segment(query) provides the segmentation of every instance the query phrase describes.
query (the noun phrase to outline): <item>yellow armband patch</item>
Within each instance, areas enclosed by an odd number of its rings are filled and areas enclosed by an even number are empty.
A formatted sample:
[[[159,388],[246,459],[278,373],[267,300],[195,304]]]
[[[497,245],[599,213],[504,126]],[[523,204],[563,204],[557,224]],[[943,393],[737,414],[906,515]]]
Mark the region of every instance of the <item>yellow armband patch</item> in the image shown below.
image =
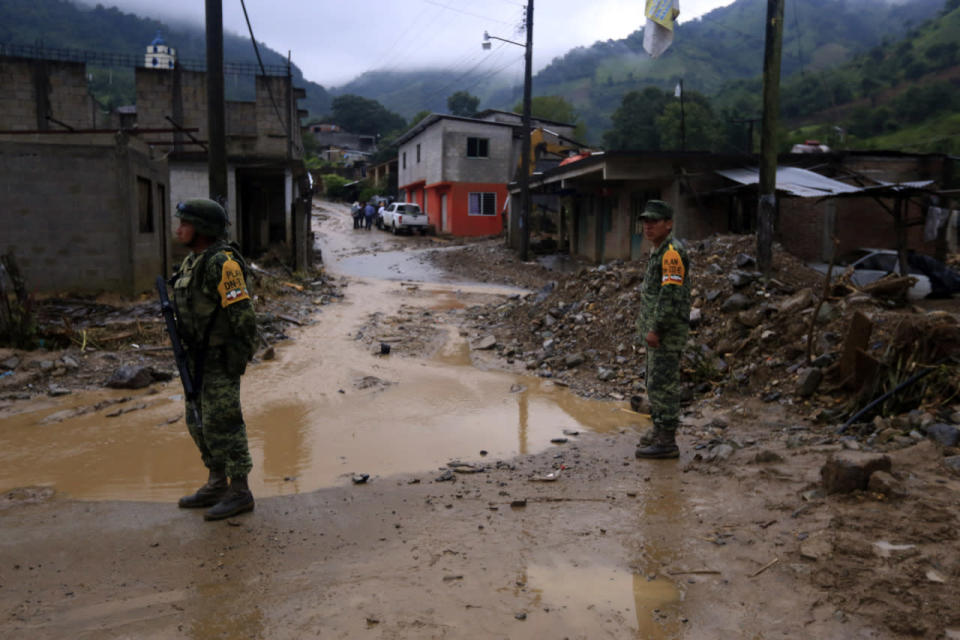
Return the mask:
[[[250,298],[241,267],[232,257],[230,253],[226,253],[228,258],[222,267],[221,278],[218,287],[218,291],[220,295],[222,308],[243,300],[247,300]]]
[[[685,271],[681,257],[671,243],[668,249],[664,254],[662,260],[662,286],[669,285],[683,285],[684,281]]]

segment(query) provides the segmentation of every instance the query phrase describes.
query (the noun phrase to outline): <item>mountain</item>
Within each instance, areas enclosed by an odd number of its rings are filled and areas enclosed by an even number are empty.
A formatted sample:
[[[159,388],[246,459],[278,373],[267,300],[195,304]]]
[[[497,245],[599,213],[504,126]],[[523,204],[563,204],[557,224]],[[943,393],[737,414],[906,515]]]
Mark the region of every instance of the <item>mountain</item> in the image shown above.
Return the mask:
[[[610,125],[610,117],[625,93],[651,84],[670,90],[682,78],[686,90],[712,95],[731,80],[756,78],[762,71],[767,0],[738,0],[732,4],[677,26],[674,44],[660,59],[651,59],[642,49],[642,27],[623,39],[598,42],[588,47],[578,47],[555,59],[533,77],[533,95],[561,95],[574,105],[595,142]],[[912,27],[936,15],[944,5],[944,0],[791,0],[786,3],[782,68],[784,78],[800,70],[815,71],[840,64],[862,51],[902,37]],[[513,108],[523,90],[517,83],[476,73],[468,74],[458,80],[454,74],[441,72],[392,72],[388,75],[372,71],[330,92],[337,94],[352,93],[380,101],[386,107],[408,117],[423,109],[446,111],[445,97],[463,88],[481,98],[480,108]]]
[[[180,59],[201,61],[205,59],[205,35],[201,26],[169,25],[159,21],[125,13],[115,8],[106,8],[99,4],[91,7],[64,0],[3,0],[0,4],[0,45],[25,45],[124,54],[138,56],[142,55],[159,30],[169,45],[175,48]],[[134,99],[133,72],[127,67],[109,68],[88,66],[92,79],[90,89],[107,106],[132,103]],[[317,116],[329,112],[330,98],[323,86],[306,80],[298,67],[292,64],[291,69],[295,86],[306,88],[307,97],[299,105]],[[228,62],[257,64],[256,55],[248,37],[224,33],[224,59]],[[225,86],[228,99],[248,99],[252,97],[252,82],[228,75]],[[286,65],[287,57],[259,43],[260,52],[264,65]]]

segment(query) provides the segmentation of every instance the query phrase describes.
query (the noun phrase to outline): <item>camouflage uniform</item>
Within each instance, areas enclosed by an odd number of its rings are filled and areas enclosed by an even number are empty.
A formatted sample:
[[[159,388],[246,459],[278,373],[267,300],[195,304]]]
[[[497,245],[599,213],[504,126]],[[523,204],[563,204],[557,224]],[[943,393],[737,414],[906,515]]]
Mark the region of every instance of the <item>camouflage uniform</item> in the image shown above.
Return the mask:
[[[658,248],[652,249],[643,281],[641,297],[641,315],[637,322],[638,331],[642,339],[651,331],[657,334],[661,345],[657,348],[646,347],[646,378],[647,392],[651,407],[651,416],[655,429],[673,435],[677,428],[679,420],[680,390],[679,378],[681,354],[688,336],[690,305],[689,262],[685,246],[670,233]]]
[[[200,388],[199,397],[194,400],[187,399],[187,422],[189,431],[200,452],[204,465],[212,471],[223,472],[229,477],[246,476],[252,467],[240,404],[240,378],[255,350],[257,342],[256,318],[244,276],[245,262],[233,246],[219,240],[200,254],[192,253],[186,257],[174,277],[174,296],[179,318],[178,329],[188,355],[190,369]]]

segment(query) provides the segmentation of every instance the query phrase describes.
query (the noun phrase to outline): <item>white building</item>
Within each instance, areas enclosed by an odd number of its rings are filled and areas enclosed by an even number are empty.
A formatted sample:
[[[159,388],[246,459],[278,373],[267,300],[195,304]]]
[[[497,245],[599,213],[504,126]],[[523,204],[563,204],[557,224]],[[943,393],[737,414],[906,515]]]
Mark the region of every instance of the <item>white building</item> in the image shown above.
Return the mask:
[[[173,70],[176,58],[176,54],[175,50],[167,45],[160,31],[158,30],[155,38],[146,49],[145,60],[145,67],[152,69],[166,69]]]

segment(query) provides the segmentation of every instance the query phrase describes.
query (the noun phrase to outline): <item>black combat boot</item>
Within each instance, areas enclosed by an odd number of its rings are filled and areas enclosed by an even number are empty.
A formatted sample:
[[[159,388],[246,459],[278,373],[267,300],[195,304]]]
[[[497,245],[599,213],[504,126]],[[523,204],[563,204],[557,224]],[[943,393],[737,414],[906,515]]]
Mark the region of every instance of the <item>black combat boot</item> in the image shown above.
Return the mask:
[[[638,446],[635,452],[635,457],[642,459],[667,459],[679,457],[679,449],[676,443],[675,436],[675,432],[657,429],[654,434],[652,443],[647,446]]]
[[[655,428],[650,427],[641,434],[639,442],[640,446],[645,447],[649,446],[653,444],[655,440]]]
[[[222,499],[204,513],[204,520],[217,520],[231,517],[254,509],[255,501],[248,487],[246,476],[236,476],[231,479],[229,488]]]
[[[213,506],[218,503],[228,490],[228,482],[227,477],[223,471],[218,471],[210,470],[207,483],[204,485],[193,494],[180,498],[178,505],[181,508],[201,508]]]

